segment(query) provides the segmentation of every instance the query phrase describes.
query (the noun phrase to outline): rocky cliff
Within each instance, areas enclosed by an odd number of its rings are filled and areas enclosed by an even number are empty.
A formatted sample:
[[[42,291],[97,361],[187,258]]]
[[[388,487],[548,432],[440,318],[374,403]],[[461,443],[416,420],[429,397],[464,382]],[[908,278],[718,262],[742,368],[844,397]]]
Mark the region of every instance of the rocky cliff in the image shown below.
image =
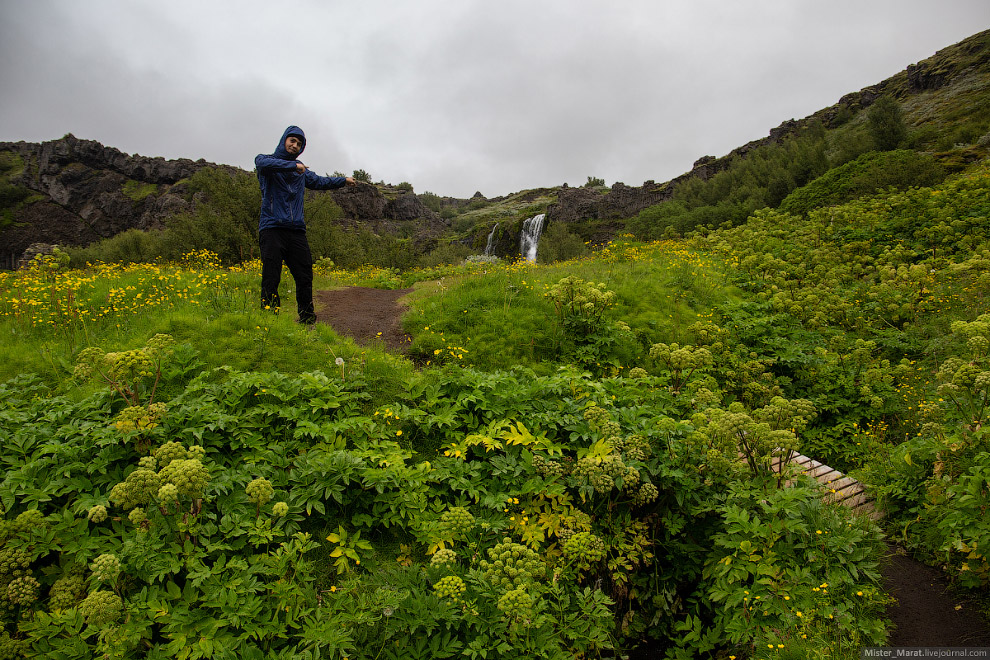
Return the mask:
[[[41,143],[0,143],[0,153],[3,157],[3,177],[5,187],[26,191],[19,203],[4,209],[5,222],[0,227],[0,266],[10,268],[29,245],[37,242],[64,245],[83,245],[132,228],[145,229],[162,228],[167,217],[191,208],[182,182],[202,167],[215,166],[205,161],[175,160],[129,155],[91,140],[81,140],[69,134],[60,139]]]
[[[362,227],[380,234],[385,233],[411,237],[419,250],[426,251],[432,249],[441,235],[450,225],[437,214],[425,206],[416,194],[409,190],[386,185],[361,184],[330,191],[335,203],[342,209],[342,224],[357,227]]]

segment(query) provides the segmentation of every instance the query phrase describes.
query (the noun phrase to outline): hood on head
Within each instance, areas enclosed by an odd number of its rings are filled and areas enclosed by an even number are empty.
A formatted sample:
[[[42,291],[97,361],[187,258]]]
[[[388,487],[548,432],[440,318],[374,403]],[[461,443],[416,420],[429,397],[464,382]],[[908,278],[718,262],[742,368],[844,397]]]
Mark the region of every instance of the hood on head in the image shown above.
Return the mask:
[[[293,125],[286,128],[274,153],[276,157],[286,160],[295,160],[296,156],[289,154],[285,148],[285,140],[291,135],[299,137],[302,142],[302,147],[299,156],[305,148],[306,144],[306,140],[305,135],[301,128]]]

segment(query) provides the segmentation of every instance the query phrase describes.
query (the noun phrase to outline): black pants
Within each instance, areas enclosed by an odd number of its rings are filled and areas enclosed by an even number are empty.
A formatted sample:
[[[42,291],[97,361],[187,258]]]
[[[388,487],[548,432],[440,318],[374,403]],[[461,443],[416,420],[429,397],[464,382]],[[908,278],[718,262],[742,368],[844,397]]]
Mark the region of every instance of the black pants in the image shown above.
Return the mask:
[[[313,272],[313,261],[305,230],[273,228],[259,231],[260,252],[262,263],[261,306],[274,309],[280,307],[278,288],[280,283],[283,260],[295,281],[297,309],[301,322],[311,322],[316,320],[312,294]]]

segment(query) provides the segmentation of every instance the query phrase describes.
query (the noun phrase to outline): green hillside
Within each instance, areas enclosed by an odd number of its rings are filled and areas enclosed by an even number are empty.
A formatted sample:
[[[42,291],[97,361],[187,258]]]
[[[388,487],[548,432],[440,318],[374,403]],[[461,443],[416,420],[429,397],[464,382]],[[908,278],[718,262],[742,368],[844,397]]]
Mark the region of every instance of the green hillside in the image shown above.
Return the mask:
[[[767,139],[748,145],[707,165],[718,171],[708,178],[688,177],[674,186],[671,200],[645,209],[627,223],[630,230],[647,239],[699,229],[741,224],[755,211],[766,207],[804,213],[816,206],[832,205],[891,188],[901,190],[914,186],[928,186],[990,155],[990,30],[960,42],[876,85],[844,97],[837,104],[799,121],[786,122]]]

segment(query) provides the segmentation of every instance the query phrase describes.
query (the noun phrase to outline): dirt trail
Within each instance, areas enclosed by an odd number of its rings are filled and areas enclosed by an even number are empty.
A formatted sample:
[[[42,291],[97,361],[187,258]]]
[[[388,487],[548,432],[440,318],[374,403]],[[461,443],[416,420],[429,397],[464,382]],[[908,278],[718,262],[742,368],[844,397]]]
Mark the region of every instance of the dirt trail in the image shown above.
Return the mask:
[[[909,557],[897,546],[891,545],[888,560],[883,571],[885,585],[890,595],[898,601],[888,609],[887,615],[895,627],[891,633],[890,646],[961,647],[990,647],[990,625],[970,603],[956,597],[950,592],[948,583],[942,573]]]
[[[949,593],[947,582],[940,572],[912,559],[896,546],[890,545],[890,553],[883,572],[887,590],[898,601],[888,609],[887,615],[895,626],[891,633],[890,646],[936,646],[940,647],[963,646],[990,647],[990,625],[971,604],[956,599]],[[350,287],[341,290],[317,291],[315,295],[318,322],[329,324],[339,334],[351,337],[360,344],[368,344],[380,339],[391,351],[405,353],[411,338],[403,332],[400,319],[405,308],[397,301],[413,289],[383,290],[360,287]]]
[[[411,338],[403,332],[400,318],[406,307],[398,303],[399,298],[411,292],[412,288],[397,290],[385,290],[360,287],[349,287],[344,289],[315,291],[314,298],[318,322],[330,325],[336,333],[353,338],[358,343],[364,345],[380,340],[393,352],[405,353]]]

